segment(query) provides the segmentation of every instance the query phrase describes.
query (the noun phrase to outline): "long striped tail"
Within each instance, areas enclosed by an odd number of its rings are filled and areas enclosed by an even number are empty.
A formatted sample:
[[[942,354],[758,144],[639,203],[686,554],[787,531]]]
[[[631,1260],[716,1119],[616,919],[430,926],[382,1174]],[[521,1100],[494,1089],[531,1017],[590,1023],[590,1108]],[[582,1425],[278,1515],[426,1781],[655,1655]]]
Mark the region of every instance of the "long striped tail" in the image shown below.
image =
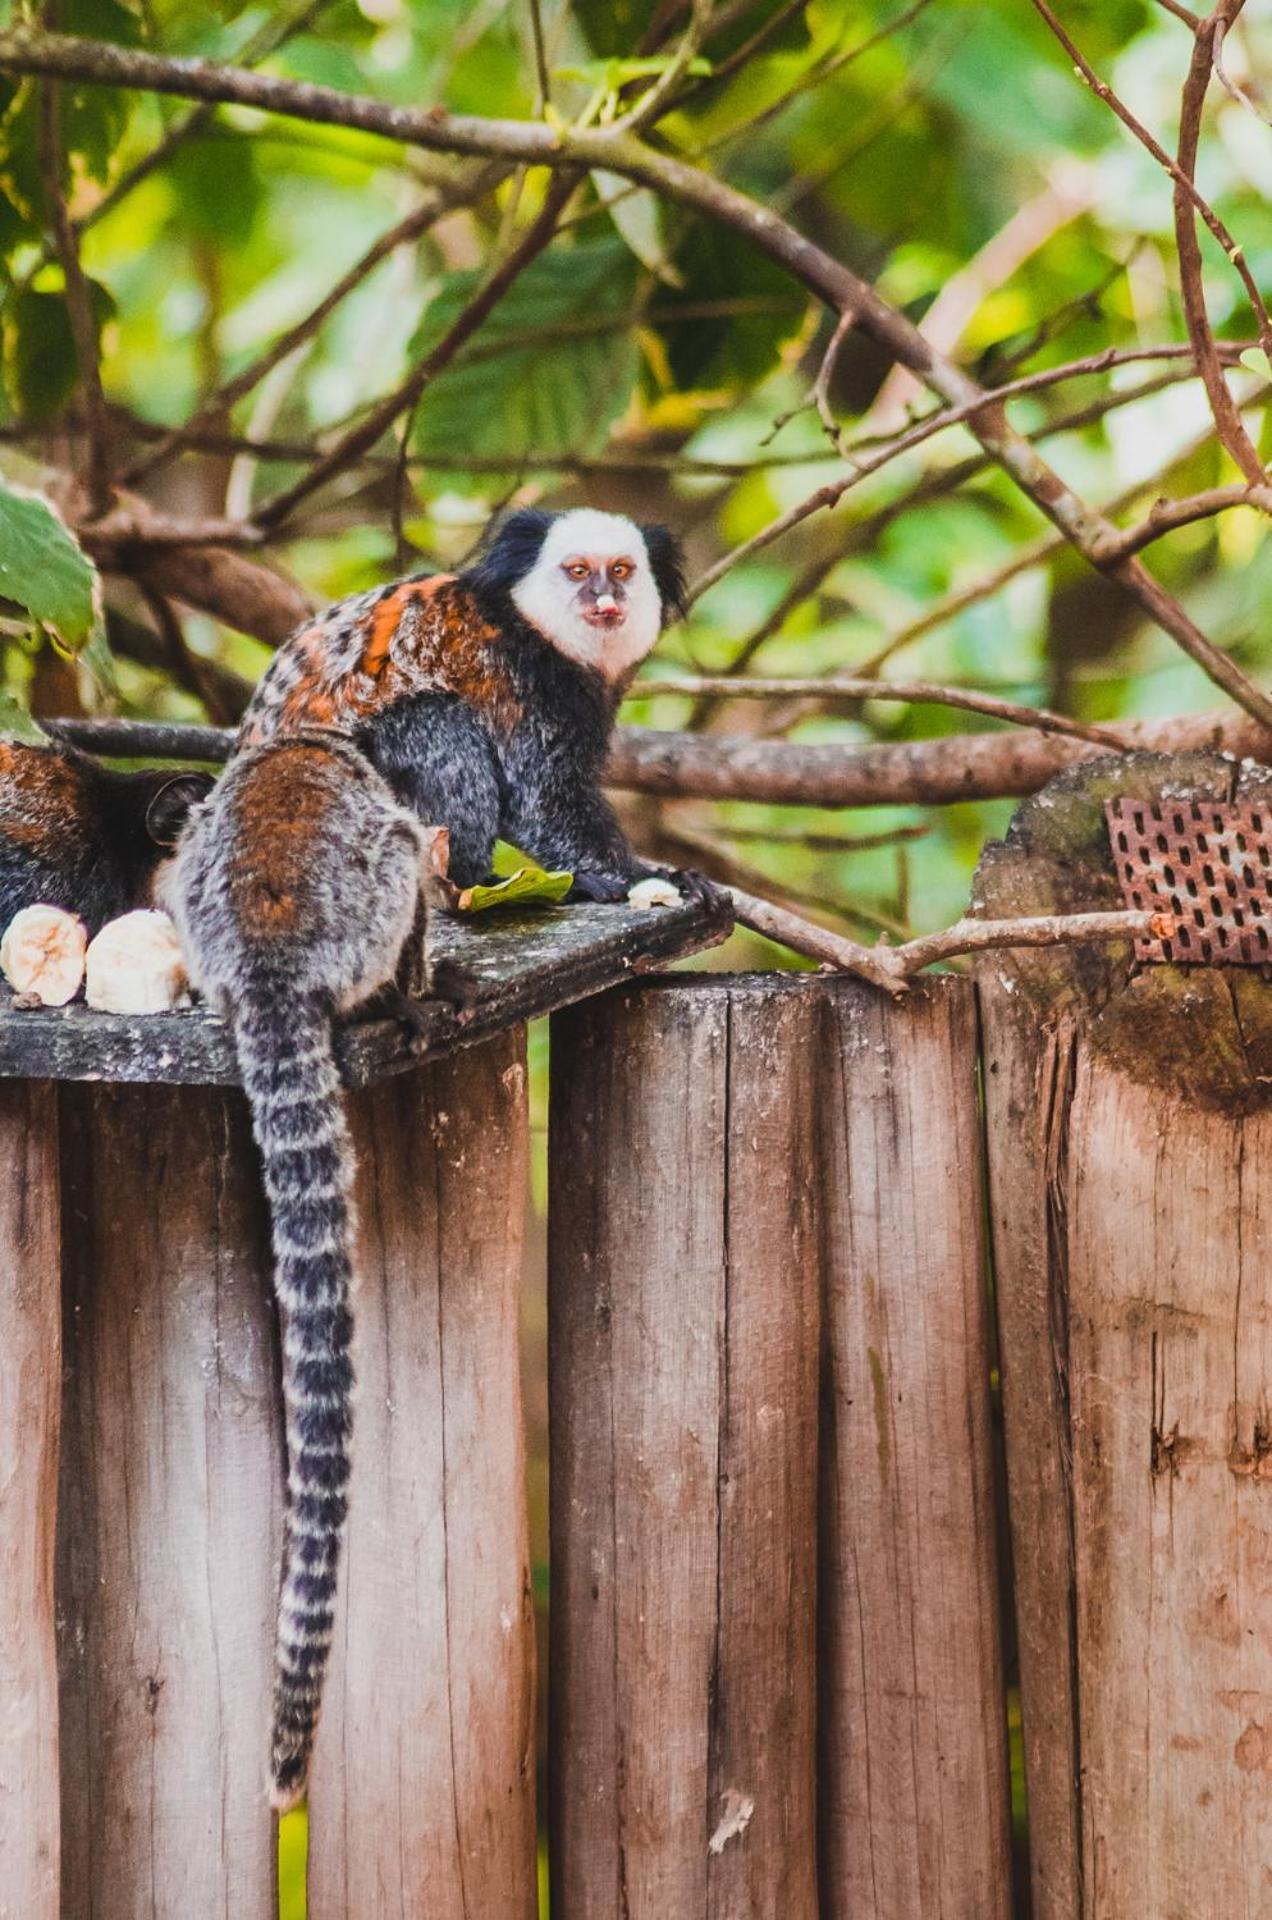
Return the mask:
[[[339,1562],[347,1505],[353,1376],[350,1354],[353,1158],[332,1044],[331,1014],[327,1003],[263,983],[240,999],[235,1018],[237,1052],[261,1156],[272,1225],[276,1292],[283,1314],[283,1385],[288,1461],[285,1545],[277,1624],[271,1760],[271,1801],[281,1811],[294,1805],[304,1793],[331,1639]]]

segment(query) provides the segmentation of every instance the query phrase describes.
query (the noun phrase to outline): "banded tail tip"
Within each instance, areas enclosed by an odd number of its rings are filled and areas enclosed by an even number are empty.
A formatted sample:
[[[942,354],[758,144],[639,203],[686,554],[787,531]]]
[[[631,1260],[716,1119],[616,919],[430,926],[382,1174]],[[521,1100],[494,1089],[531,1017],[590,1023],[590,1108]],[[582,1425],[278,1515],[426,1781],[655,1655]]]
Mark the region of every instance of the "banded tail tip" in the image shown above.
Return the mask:
[[[280,1750],[276,1748],[272,1759],[269,1798],[271,1808],[281,1816],[292,1811],[301,1804],[306,1795],[309,1758],[308,1750],[300,1751],[290,1747]]]

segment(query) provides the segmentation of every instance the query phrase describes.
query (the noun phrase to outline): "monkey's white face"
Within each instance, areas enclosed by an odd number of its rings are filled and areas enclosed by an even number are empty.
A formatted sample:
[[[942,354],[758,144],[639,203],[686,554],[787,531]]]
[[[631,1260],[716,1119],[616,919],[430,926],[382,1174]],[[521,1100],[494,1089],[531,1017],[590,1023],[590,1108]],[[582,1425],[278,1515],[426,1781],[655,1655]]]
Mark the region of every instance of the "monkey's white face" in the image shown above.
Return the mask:
[[[583,508],[566,513],[550,527],[535,565],[511,592],[519,613],[562,653],[612,682],[620,680],[648,655],[661,631],[661,602],[641,530],[626,517]]]

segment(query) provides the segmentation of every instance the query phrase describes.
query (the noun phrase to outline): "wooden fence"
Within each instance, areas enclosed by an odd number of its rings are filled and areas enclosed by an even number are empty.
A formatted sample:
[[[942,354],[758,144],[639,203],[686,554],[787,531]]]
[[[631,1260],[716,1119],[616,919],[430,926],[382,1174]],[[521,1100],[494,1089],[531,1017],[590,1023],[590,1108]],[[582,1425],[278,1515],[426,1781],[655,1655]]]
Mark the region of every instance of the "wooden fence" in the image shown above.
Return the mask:
[[[897,1005],[856,984],[806,976],[682,976],[631,984],[553,1017],[550,1126],[551,1662],[549,1839],[554,1920],[1005,1920],[1013,1911],[1002,1594],[1014,1587],[1031,1810],[1033,1910],[1038,1920],[1168,1920],[1272,1913],[1271,1414],[1272,1125],[1264,1113],[1160,1102],[1063,1022],[1045,1027],[993,970],[982,982],[930,980]],[[262,1780],[281,1474],[265,1227],[241,1094],[223,1087],[9,1081],[0,1097],[0,1916],[265,1920],[276,1913],[275,1835]],[[517,1323],[528,1133],[523,1027],[351,1096],[360,1153],[357,1450],[345,1578],[310,1798],[309,1920],[528,1920],[536,1912],[535,1661],[524,1500]],[[995,1358],[986,1223],[992,1231],[1014,1571],[1000,1578],[991,1393]]]

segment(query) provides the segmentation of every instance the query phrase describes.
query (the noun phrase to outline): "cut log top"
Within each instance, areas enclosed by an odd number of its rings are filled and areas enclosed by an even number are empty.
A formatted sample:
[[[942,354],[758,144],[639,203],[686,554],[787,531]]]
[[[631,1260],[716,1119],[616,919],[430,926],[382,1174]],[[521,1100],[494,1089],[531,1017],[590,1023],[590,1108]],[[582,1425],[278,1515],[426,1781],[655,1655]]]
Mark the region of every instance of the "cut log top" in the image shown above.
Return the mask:
[[[1014,1001],[1025,1024],[1077,1022],[1097,1051],[1133,1077],[1169,1094],[1235,1112],[1272,1105],[1272,980],[1269,967],[1138,963],[1130,939],[1093,945],[1001,950],[982,956],[977,977]],[[1194,800],[1224,806],[1241,801],[1272,809],[1272,771],[1258,763],[1199,752],[1172,756],[1141,754],[1102,757],[1067,771],[1018,808],[1005,840],[986,845],[977,872],[972,900],[976,914],[993,919],[1121,908],[1123,904],[1104,811],[1106,801],[1118,798],[1180,807]]]
[[[731,920],[686,901],[677,907],[647,909],[584,905],[511,912],[495,909],[473,919],[438,918],[432,940],[435,957],[465,968],[476,984],[474,1004],[462,1019],[443,1001],[424,1002],[426,1021],[415,1038],[395,1019],[352,1019],[338,1032],[337,1049],[345,1084],[361,1087],[490,1036],[501,1029],[601,992],[630,978],[721,942],[731,929]],[[9,988],[0,986],[0,1078],[236,1085],[240,1079],[229,1027],[203,1008],[144,1017],[98,1013],[79,1003],[60,1009],[15,1010]]]

